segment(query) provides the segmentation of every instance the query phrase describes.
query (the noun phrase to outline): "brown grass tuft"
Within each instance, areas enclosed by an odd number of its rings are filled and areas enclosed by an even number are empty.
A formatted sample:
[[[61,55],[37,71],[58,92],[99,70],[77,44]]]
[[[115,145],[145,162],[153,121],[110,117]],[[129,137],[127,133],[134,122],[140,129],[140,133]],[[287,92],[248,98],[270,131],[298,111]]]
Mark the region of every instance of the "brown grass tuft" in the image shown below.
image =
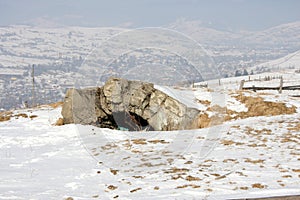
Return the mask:
[[[63,105],[63,102],[55,102],[57,103],[46,104],[49,106],[55,109],[55,108],[59,107]]]
[[[139,145],[143,145],[147,144],[146,139],[134,139],[131,141],[135,144]]]
[[[156,144],[158,143],[162,144],[166,144],[170,143],[165,141],[165,140],[151,140],[147,142],[151,143]]]
[[[159,188],[160,187],[156,186],[155,185],[154,190],[159,190]]]
[[[199,103],[207,106],[211,104],[211,102],[207,100],[201,100],[197,99],[196,101]]]
[[[185,173],[189,171],[189,169],[185,168],[178,168],[174,167],[170,169],[169,169],[164,172],[165,173],[169,174],[170,173]]]
[[[118,170],[110,169],[110,172],[114,175],[115,175],[120,171]]]
[[[254,183],[256,184],[252,184],[252,188],[255,188],[262,189],[266,188],[266,186],[259,183]]]
[[[245,96],[241,94],[237,95],[239,96],[235,96],[236,99],[242,103],[248,108],[248,112],[242,112],[237,115],[241,118],[253,117],[260,116],[271,116],[287,114],[291,114],[296,113],[296,108],[295,106],[287,107],[285,103],[279,102],[272,102],[264,101],[264,99],[260,97]]]
[[[108,189],[113,190],[114,190],[118,188],[117,186],[110,185],[109,184]]]
[[[56,126],[60,126],[64,125],[64,121],[63,118],[59,118],[54,125]]]
[[[137,188],[132,190],[131,189],[130,193],[137,192],[138,190],[142,190],[142,188]]]
[[[37,115],[30,115],[29,118],[32,119],[38,117]]]
[[[254,164],[264,163],[264,160],[259,159],[257,160],[252,160],[248,158],[244,161],[246,162]]]
[[[24,113],[18,113],[20,114],[15,114],[14,116],[17,120],[19,117],[28,118],[28,115]]]
[[[177,188],[175,189],[180,189],[190,187],[195,188],[199,188],[202,186],[191,184],[186,184],[184,185],[175,187]]]
[[[0,122],[9,121],[11,118],[13,113],[10,111],[6,111],[4,112],[0,112]]]
[[[185,179],[188,181],[199,181],[202,180],[198,177],[195,177],[188,175]]]

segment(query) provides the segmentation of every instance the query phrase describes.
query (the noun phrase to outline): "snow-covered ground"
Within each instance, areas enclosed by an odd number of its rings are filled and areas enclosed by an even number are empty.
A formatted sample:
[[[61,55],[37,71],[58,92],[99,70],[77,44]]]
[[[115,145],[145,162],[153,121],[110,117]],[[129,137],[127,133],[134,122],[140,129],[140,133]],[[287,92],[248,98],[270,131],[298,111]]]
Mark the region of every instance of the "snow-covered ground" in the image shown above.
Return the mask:
[[[281,71],[285,72],[286,70],[290,68],[293,72],[296,70],[300,70],[300,51],[295,51],[297,52],[291,53],[281,58],[262,63],[251,68],[249,68],[255,71],[258,69],[263,68],[265,68],[271,71]]]
[[[269,101],[276,102],[283,102],[290,106],[295,106],[297,112],[289,115],[261,116],[227,121],[219,126],[194,130],[163,132],[131,132],[97,128],[92,126],[75,125],[53,126],[60,116],[61,108],[42,107],[42,108],[13,111],[13,117],[8,121],[0,122],[0,199],[64,199],[68,197],[75,199],[226,199],[300,194],[300,122],[300,98],[292,97],[287,93],[280,94],[272,92],[266,93],[244,92],[244,95],[255,97],[259,96]],[[222,87],[216,86],[212,89],[203,88],[186,90],[182,88],[174,89],[159,86],[155,86],[190,106],[197,107],[204,112],[209,105],[203,102],[214,102],[219,105],[223,103],[228,109],[238,112],[247,111],[247,107],[235,98],[240,80],[246,76],[235,79],[224,79]],[[283,75],[296,83],[300,80],[298,76]],[[17,115],[21,113],[26,114],[28,118]],[[274,79],[272,84],[277,84],[278,80]],[[221,91],[221,95],[213,94]]]

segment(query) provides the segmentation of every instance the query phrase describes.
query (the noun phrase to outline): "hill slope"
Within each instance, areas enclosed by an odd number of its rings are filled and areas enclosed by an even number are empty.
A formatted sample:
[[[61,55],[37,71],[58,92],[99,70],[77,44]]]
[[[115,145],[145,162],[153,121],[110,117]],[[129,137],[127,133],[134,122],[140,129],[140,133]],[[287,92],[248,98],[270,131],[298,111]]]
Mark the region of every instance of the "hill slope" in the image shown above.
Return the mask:
[[[235,91],[238,85],[234,79],[222,80],[225,90],[209,83],[211,89],[202,88],[196,89],[174,89],[159,87],[179,99],[184,100],[187,105],[196,106],[210,117],[214,116],[213,102],[219,105],[214,96],[213,90],[221,95],[230,115],[223,124],[208,128],[186,131],[158,132],[131,132],[97,128],[92,126],[74,125],[54,126],[55,121],[60,117],[61,108],[42,107],[38,109],[17,110],[10,113],[2,113],[1,116],[7,116],[0,122],[1,158],[1,167],[0,198],[7,199],[61,199],[69,197],[76,199],[111,199],[115,198],[124,199],[188,199],[192,198],[203,199],[221,199],[286,195],[299,194],[300,180],[299,156],[300,152],[299,146],[300,142],[299,134],[300,104],[299,99],[291,97],[286,92],[281,95],[271,92],[257,93],[246,91]],[[271,107],[262,110],[261,114],[247,116],[254,107],[250,105],[264,105],[264,102],[273,102]],[[286,114],[283,108],[293,111]]]

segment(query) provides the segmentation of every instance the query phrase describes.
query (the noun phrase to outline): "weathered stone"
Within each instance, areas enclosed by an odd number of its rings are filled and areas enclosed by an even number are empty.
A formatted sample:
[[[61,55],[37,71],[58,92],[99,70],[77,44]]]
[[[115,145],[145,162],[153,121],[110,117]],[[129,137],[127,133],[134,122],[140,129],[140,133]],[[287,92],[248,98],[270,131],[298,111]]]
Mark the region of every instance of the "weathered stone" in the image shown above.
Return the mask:
[[[69,89],[67,92],[64,102],[62,110],[62,114],[64,119],[64,123],[67,124],[71,123],[82,124],[89,124],[94,123],[96,122],[98,118],[96,114],[95,105],[95,103],[97,88],[89,88],[81,90],[77,89]]]
[[[198,122],[199,111],[193,108],[189,108],[182,103],[162,92],[154,88],[154,84],[137,81],[129,81],[124,79],[112,78],[111,77],[103,87],[99,88],[77,89],[72,89],[68,90],[65,99],[62,112],[64,119],[64,123],[92,124],[100,127],[115,128],[125,128],[131,130],[173,130],[177,130],[198,128]]]

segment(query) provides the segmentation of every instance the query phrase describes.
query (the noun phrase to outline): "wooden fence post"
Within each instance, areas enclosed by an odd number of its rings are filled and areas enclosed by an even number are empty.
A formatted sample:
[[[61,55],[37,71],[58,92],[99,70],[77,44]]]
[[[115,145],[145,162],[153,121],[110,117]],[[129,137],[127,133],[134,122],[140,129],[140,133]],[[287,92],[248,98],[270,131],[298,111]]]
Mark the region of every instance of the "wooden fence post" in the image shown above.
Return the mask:
[[[241,80],[240,86],[239,90],[243,90],[245,80]]]
[[[281,76],[280,80],[279,93],[281,94],[282,93],[283,81],[283,77]]]

